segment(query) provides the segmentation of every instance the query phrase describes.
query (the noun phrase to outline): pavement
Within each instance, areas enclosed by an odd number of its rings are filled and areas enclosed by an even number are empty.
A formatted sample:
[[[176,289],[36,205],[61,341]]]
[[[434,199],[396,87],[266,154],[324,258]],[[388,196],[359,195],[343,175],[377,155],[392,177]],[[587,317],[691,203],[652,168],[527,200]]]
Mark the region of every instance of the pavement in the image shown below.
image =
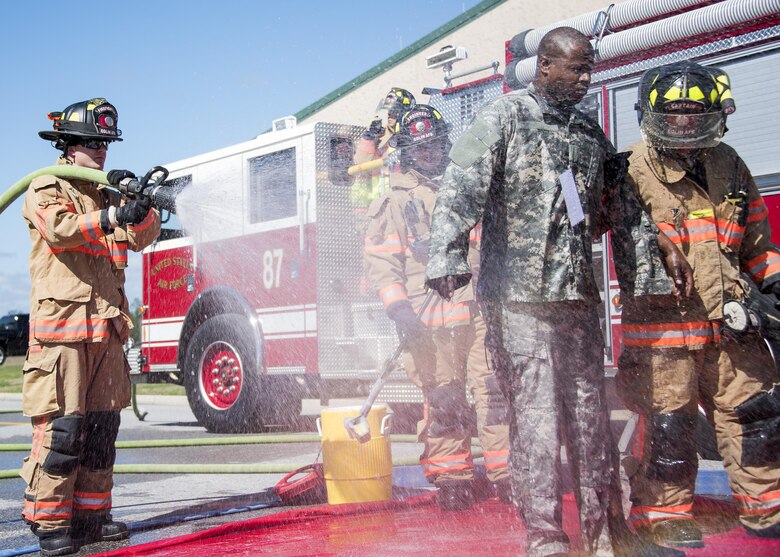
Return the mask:
[[[285,473],[223,473],[224,465],[260,464],[285,466],[291,469],[321,462],[321,444],[316,435],[316,419],[322,409],[318,400],[304,400],[302,417],[294,424],[262,434],[241,436],[211,434],[198,424],[184,396],[138,396],[138,408],[147,415],[141,421],[131,409],[123,410],[118,441],[160,440],[223,440],[227,437],[267,438],[276,436],[309,434],[305,442],[235,444],[118,449],[116,466],[138,466],[137,473],[116,473],[113,494],[113,517],[134,527],[130,539],[122,542],[93,544],[82,549],[76,556],[91,555],[109,550],[199,531],[222,524],[270,514],[289,507],[259,508],[269,501],[269,490],[284,477]],[[0,549],[0,557],[34,552],[37,541],[20,517],[24,481],[15,475],[8,479],[0,479]],[[16,470],[30,449],[6,450],[2,446],[17,444],[30,445],[30,420],[21,415],[21,394],[0,394],[0,470]],[[709,491],[728,489],[720,462],[701,461],[701,468],[715,483],[709,482]],[[392,442],[392,457],[414,460],[422,451],[422,444],[414,442]],[[200,473],[183,472],[162,473],[151,470],[158,464],[195,466]],[[403,472],[416,485],[426,485],[418,466],[394,470],[394,475]],[[612,425],[619,437],[629,415],[623,410],[614,410]],[[362,404],[362,399],[331,400],[330,407],[356,406]],[[220,509],[231,513],[219,515]],[[140,529],[157,524],[154,528]]]

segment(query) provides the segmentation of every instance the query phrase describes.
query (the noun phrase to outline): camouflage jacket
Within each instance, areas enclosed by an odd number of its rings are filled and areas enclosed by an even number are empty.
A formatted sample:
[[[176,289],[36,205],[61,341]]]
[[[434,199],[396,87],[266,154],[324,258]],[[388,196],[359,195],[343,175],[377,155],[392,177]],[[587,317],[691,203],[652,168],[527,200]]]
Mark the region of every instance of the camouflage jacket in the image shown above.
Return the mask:
[[[562,110],[545,102],[531,87],[501,96],[484,107],[454,145],[433,214],[428,278],[467,273],[468,230],[481,218],[483,222],[482,271],[478,291],[480,298],[502,302],[544,302],[576,300],[595,305],[601,299],[592,268],[592,240],[608,228],[617,239],[616,265],[621,285],[628,293],[670,291],[671,286],[659,258],[655,236],[657,229],[634,199],[624,203],[629,191],[622,180],[605,186],[604,162],[616,152],[599,127],[577,109]],[[573,185],[567,190],[573,205],[568,212],[561,179],[568,169],[573,173]],[[577,213],[577,198],[583,218],[573,226],[569,215]]]
[[[45,174],[34,179],[27,190],[22,211],[31,238],[30,267],[31,289],[30,312],[30,343],[101,341],[107,339],[113,327],[117,326],[121,337],[129,336],[128,302],[124,292],[125,272],[127,265],[127,250],[139,251],[154,241],[160,231],[160,217],[156,210],[150,209],[146,219],[137,225],[116,228],[107,235],[99,225],[99,212],[110,205],[120,205],[119,193],[82,180],[68,180]],[[111,319],[120,317],[113,325]]]

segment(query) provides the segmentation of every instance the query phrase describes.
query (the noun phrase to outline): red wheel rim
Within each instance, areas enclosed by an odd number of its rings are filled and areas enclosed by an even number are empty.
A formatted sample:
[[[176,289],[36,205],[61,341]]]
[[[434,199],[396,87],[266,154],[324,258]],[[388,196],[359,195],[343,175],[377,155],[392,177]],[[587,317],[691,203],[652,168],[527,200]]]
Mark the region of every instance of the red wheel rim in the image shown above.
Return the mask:
[[[243,367],[237,351],[229,343],[218,341],[208,346],[202,355],[200,367],[200,388],[203,399],[214,408],[222,410],[230,408],[239,397],[243,383]]]

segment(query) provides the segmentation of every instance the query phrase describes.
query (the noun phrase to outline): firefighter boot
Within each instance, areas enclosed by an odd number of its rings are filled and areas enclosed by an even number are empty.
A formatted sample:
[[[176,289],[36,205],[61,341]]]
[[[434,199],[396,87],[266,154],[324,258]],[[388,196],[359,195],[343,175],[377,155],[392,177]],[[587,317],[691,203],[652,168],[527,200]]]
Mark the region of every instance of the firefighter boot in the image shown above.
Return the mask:
[[[52,557],[72,554],[77,552],[79,548],[72,538],[70,532],[70,528],[65,527],[63,528],[57,528],[49,530],[43,530],[36,528],[33,531],[39,540],[40,554],[43,557]]]
[[[438,490],[437,497],[437,504],[442,510],[449,511],[457,511],[466,510],[472,507],[474,503],[474,497],[472,481],[468,480],[446,480],[437,483]]]
[[[129,534],[128,528],[124,523],[113,521],[112,517],[109,513],[108,515],[99,515],[74,517],[72,526],[73,528],[73,537],[78,540],[84,545],[104,541],[120,541],[128,538]]]
[[[676,547],[693,548],[700,548],[704,546],[701,532],[692,519],[686,518],[681,519],[665,520],[656,524],[648,528],[640,528],[640,534],[647,539],[652,540],[659,544]]]
[[[507,504],[513,504],[512,499],[512,489],[510,479],[507,477],[493,482],[494,491],[501,502]]]
[[[755,529],[744,526],[747,533],[752,536],[764,538],[780,538],[780,523],[778,523],[766,528],[760,529]]]

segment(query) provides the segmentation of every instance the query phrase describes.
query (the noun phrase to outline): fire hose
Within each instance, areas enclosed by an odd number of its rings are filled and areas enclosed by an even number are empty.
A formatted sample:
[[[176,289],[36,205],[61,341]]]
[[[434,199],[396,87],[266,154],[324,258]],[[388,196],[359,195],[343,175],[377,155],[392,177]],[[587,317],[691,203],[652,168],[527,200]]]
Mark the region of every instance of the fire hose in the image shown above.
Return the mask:
[[[142,179],[125,179],[117,189],[125,196],[132,199],[142,196],[151,198],[153,207],[159,210],[166,210],[175,214],[175,197],[180,193],[178,189],[164,184],[169,172],[164,167],[154,166]],[[39,176],[50,175],[65,179],[70,178],[90,181],[102,184],[108,185],[107,172],[71,165],[47,166],[28,174],[14,184],[0,196],[0,214],[26,191],[32,181]]]

